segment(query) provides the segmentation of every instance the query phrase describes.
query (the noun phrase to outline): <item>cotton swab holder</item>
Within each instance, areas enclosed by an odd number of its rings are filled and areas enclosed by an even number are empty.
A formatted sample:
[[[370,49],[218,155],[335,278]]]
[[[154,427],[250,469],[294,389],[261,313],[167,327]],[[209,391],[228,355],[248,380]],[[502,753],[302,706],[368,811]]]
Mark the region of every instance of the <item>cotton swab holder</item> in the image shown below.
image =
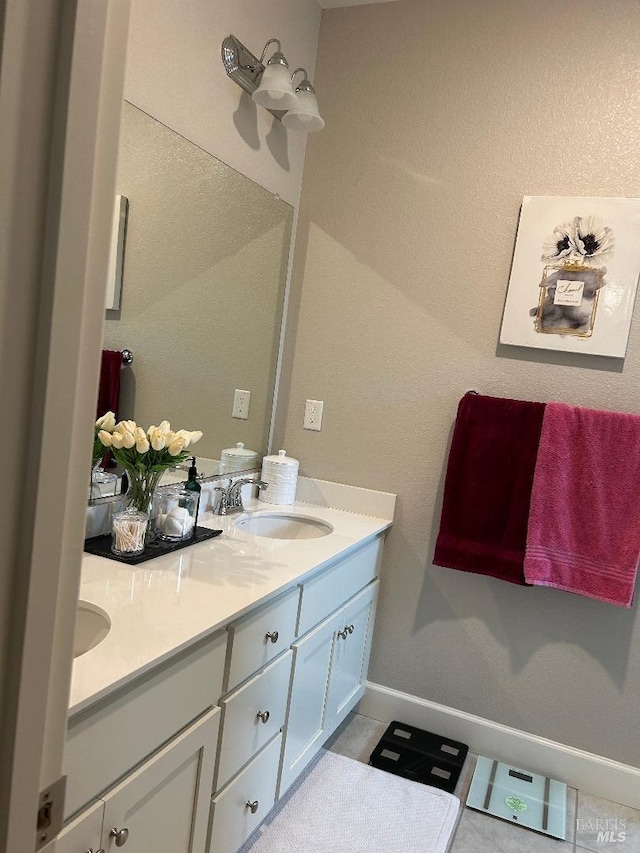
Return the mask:
[[[118,556],[132,556],[140,554],[144,551],[145,543],[145,537],[149,518],[147,514],[136,510],[131,507],[113,516],[112,527],[112,538],[111,551]]]

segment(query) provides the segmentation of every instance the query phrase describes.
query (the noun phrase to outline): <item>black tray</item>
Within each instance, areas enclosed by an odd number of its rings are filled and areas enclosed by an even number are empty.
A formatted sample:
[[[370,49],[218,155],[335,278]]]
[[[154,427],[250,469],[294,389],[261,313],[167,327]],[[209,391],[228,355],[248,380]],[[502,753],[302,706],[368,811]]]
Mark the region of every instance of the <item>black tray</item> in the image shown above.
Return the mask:
[[[131,565],[137,565],[158,557],[215,537],[221,534],[223,530],[206,528],[197,526],[194,535],[188,539],[172,542],[158,538],[146,544],[144,550],[141,554],[133,556],[121,556],[114,554],[111,550],[111,535],[107,534],[86,539],[84,543],[84,551],[88,553]]]
[[[389,726],[370,756],[370,764],[375,767],[415,781],[430,785],[452,793],[456,787],[468,750],[468,745],[395,721]]]

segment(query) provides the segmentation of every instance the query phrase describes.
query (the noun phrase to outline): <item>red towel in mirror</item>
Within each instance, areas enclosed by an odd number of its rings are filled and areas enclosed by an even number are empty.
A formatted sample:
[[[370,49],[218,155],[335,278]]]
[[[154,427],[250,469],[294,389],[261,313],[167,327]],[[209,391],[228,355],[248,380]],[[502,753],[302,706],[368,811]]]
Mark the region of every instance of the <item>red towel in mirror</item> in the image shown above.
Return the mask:
[[[468,393],[460,400],[448,461],[440,526],[433,562],[437,565],[490,576],[518,584],[526,584],[523,570],[530,501],[545,404],[484,396]]]
[[[117,417],[119,405],[120,379],[122,364],[122,351],[103,350],[100,377],[96,416],[96,420],[108,411],[113,411]]]
[[[121,368],[122,368],[122,351],[103,350],[100,375],[98,399],[97,403],[96,420],[108,411],[113,411],[118,419]],[[107,451],[101,463],[103,468],[115,467],[112,457],[111,451]]]

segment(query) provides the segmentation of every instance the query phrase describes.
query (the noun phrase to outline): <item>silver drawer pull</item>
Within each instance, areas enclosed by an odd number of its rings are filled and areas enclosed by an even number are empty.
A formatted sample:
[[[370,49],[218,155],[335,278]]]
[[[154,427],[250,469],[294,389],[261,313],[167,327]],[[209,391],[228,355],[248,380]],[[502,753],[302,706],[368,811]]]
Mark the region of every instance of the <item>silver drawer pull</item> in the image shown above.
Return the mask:
[[[273,631],[275,632],[267,632],[266,635],[266,639],[272,641],[270,642],[274,644],[278,642],[279,636],[279,632],[277,631]]]
[[[110,838],[114,838],[116,847],[121,847],[125,845],[127,841],[129,836],[129,832],[128,828],[124,828],[120,830],[116,828],[112,828],[109,835]]]
[[[346,626],[342,631],[337,632],[339,637],[343,639],[346,639],[348,635],[348,630]]]
[[[267,709],[266,711],[258,711],[257,714],[257,718],[258,718],[265,724],[267,723],[270,717],[270,713]]]
[[[256,800],[252,802],[247,800],[246,807],[250,809],[251,813],[254,814],[257,812],[259,806],[259,802]]]
[[[348,626],[347,627],[346,629],[350,635],[351,634],[354,632],[354,625],[352,624]]]

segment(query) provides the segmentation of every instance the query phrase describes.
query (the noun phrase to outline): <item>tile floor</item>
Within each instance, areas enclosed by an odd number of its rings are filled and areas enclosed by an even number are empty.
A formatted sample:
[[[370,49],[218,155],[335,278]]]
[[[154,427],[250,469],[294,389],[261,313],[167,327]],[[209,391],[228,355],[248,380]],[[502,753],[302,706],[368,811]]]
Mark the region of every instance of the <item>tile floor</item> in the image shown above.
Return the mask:
[[[594,853],[615,850],[625,853],[640,853],[640,812],[607,800],[569,788],[568,796],[568,837],[566,843],[515,826],[463,807],[474,770],[476,756],[469,754],[455,793],[461,799],[461,809],[457,827],[448,853],[580,853],[585,850]],[[343,724],[325,746],[333,751],[357,760],[367,762],[370,754],[387,727],[385,723],[354,713]],[[598,828],[611,831],[610,840],[598,841]]]

